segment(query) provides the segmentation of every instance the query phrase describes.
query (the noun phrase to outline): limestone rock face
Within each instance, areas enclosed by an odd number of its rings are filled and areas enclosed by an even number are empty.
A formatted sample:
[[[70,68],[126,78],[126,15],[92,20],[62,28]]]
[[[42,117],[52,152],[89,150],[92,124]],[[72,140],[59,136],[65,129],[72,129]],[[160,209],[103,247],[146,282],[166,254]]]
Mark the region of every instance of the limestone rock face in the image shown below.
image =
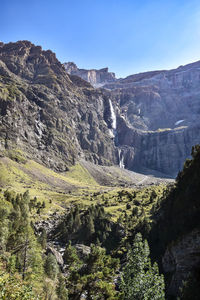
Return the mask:
[[[193,145],[200,143],[200,66],[200,62],[196,62],[170,71],[155,71],[131,75],[126,78],[113,80],[105,79],[102,83],[103,87],[110,90],[116,104],[115,109],[117,116],[115,143],[118,148],[123,150],[120,152],[121,160],[118,156],[119,165],[123,160],[123,166],[128,169],[140,171],[144,168],[150,168],[167,174],[171,176],[176,176],[178,171],[181,169],[186,158],[190,156],[191,149]],[[69,62],[67,68],[72,73],[79,76],[93,84],[97,81],[88,79],[89,73],[84,71],[82,74],[75,64]],[[109,120],[107,124],[111,124]]]
[[[27,41],[20,41],[16,43],[2,44],[0,47],[0,124],[1,128],[0,135],[0,150],[16,148],[20,149],[26,153],[29,157],[43,163],[49,167],[61,171],[65,171],[68,165],[75,163],[79,158],[83,158],[92,162],[105,165],[116,164],[114,141],[108,134],[109,129],[107,124],[104,119],[105,107],[104,103],[109,100],[107,95],[103,94],[100,90],[95,90],[90,84],[75,76],[71,76],[67,74],[63,66],[56,58],[55,54],[50,51],[43,51],[40,46],[36,46]]]
[[[168,174],[172,176],[176,176],[178,171],[181,170],[184,162],[187,157],[190,157],[191,149],[193,145],[199,144],[200,140],[200,126],[198,125],[193,127],[183,128],[179,128],[171,130],[166,130],[159,132],[143,132],[129,127],[125,128],[121,127],[118,132],[118,139],[120,147],[127,149],[124,153],[124,159],[125,167],[129,169],[136,170],[141,170],[142,168],[146,168],[154,170],[158,170],[163,173]],[[130,151],[132,154],[132,158],[130,158]]]
[[[105,88],[110,90],[116,101],[119,111],[117,127],[118,146],[129,148],[135,156],[131,159],[124,157],[125,167],[131,169],[137,169],[141,167],[145,167],[157,170],[175,176],[182,167],[184,160],[190,156],[191,148],[194,145],[200,143],[200,61],[195,63],[180,67],[174,70],[149,72],[129,76],[124,79],[119,79],[114,82],[104,85]]]
[[[182,238],[182,239],[171,246],[168,247],[165,253],[162,261],[163,265],[164,272],[173,274],[168,288],[168,295],[178,296],[179,289],[182,285],[182,281],[187,280],[188,276],[191,275],[200,262],[200,230],[194,230],[189,234]]]
[[[189,126],[198,123],[200,108],[200,102],[198,101],[200,93],[200,89],[199,85],[200,81],[200,61],[171,71],[149,72],[130,76],[124,79],[120,79],[113,83],[107,85],[104,87],[111,89],[116,96],[120,104],[123,113],[129,123],[135,128],[154,131],[160,128],[169,128],[173,129],[182,126]]]
[[[67,73],[71,75],[75,75],[80,77],[86,81],[90,83],[95,87],[99,87],[102,86],[107,83],[112,82],[116,80],[115,75],[114,73],[108,72],[108,68],[104,68],[99,70],[93,69],[89,70],[81,69],[78,68],[75,63],[71,62],[67,62],[69,63],[64,63],[64,67],[65,67]]]

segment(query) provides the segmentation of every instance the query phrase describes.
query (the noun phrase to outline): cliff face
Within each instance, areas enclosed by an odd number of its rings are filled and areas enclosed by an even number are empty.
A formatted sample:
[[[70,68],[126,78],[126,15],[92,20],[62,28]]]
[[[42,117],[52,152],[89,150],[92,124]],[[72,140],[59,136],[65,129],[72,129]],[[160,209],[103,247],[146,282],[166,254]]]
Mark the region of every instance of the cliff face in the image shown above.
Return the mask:
[[[123,113],[129,123],[135,128],[154,131],[160,128],[169,128],[173,129],[183,125],[184,126],[189,126],[199,122],[198,121],[200,112],[200,101],[199,103],[200,90],[199,86],[200,80],[200,62],[196,62],[196,63],[179,68],[171,71],[149,72],[142,74],[133,75],[126,78],[118,80],[114,83],[104,86],[112,90],[119,102]]]
[[[186,158],[190,156],[191,147],[200,142],[200,123],[199,119],[200,111],[200,61],[192,64],[180,67],[174,70],[166,71],[156,71],[137,74],[129,76],[123,79],[114,79],[112,77],[101,77],[101,70],[81,70],[73,63],[67,63],[65,66],[69,73],[77,75],[94,85],[101,83],[103,87],[110,91],[115,103],[114,110],[117,116],[116,128],[114,136],[115,143],[118,148],[118,161],[120,165],[132,170],[137,170],[141,171],[145,168],[154,169],[175,177],[181,168]],[[113,73],[102,72],[108,75]]]
[[[107,83],[112,82],[116,80],[115,75],[114,73],[108,72],[108,68],[104,68],[99,70],[92,69],[90,70],[80,69],[72,62],[67,62],[69,63],[64,63],[64,65],[65,69],[68,74],[75,75],[80,77],[91,84],[95,87],[100,87]]]
[[[171,130],[156,131],[146,132],[137,130],[126,126],[125,122],[123,120],[123,125],[119,125],[118,136],[118,143],[122,149],[126,149],[123,151],[125,167],[130,169],[139,170],[146,168],[154,170],[158,170],[163,173],[171,175],[175,177],[177,173],[182,167],[186,157],[190,157],[191,150],[192,146],[199,143],[200,139],[200,126],[198,125],[191,127],[179,128]],[[132,158],[130,158],[130,153],[132,153]]]
[[[45,51],[27,41],[19,41],[18,43],[0,44],[0,147],[1,151],[14,148],[21,149],[30,157],[36,159],[50,167],[59,170],[65,170],[67,164],[72,164],[81,157],[96,163],[108,165],[116,163],[115,158],[115,152],[113,139],[109,136],[109,129],[107,124],[104,119],[105,103],[108,103],[109,98],[100,91],[94,89],[86,82],[75,76],[71,76],[67,74],[63,66],[56,58],[55,54],[50,51]]]
[[[199,268],[200,262],[200,231],[196,229],[195,230],[183,237],[183,238],[167,248],[162,260],[164,272],[172,274],[170,282],[168,288],[168,295],[176,295],[180,293],[179,288],[182,286],[183,282],[187,280],[190,276],[194,276],[194,271]]]
[[[148,72],[129,76],[124,79],[119,79],[112,83],[107,83],[104,87],[110,90],[118,105],[119,115],[117,127],[118,139],[118,143],[120,147],[128,147],[129,153],[132,152],[132,159],[124,157],[125,167],[131,169],[137,169],[141,167],[145,167],[158,170],[165,173],[175,176],[182,166],[185,159],[190,156],[191,147],[196,144],[200,143],[200,121],[199,117],[200,113],[200,61],[174,70],[168,71],[162,71]]]

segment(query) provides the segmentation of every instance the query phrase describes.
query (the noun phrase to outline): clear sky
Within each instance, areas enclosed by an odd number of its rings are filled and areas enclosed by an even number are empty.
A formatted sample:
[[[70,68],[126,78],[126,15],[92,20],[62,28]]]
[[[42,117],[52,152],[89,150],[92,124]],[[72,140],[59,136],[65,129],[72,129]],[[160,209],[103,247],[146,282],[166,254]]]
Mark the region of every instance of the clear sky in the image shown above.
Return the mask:
[[[102,68],[108,66],[110,70],[116,73],[117,77],[122,77],[139,72],[158,69],[168,69],[192,62],[200,59],[200,1],[192,0],[0,0],[0,41],[7,42],[26,39],[44,48],[53,50],[61,62],[74,61],[80,68]]]

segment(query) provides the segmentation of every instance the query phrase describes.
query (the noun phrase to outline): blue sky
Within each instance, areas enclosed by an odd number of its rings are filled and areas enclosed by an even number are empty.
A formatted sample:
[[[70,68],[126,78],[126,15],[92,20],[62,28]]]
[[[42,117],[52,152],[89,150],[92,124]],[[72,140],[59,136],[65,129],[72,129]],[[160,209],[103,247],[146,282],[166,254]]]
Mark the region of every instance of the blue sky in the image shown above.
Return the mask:
[[[180,65],[189,63],[200,59],[200,1],[190,0],[87,0],[0,0],[0,40],[4,42],[23,40],[29,40],[45,49],[50,49],[54,51],[61,62],[74,61],[80,68],[102,68],[108,66],[110,70],[116,73],[117,77],[124,77],[128,75],[149,70],[174,68]]]

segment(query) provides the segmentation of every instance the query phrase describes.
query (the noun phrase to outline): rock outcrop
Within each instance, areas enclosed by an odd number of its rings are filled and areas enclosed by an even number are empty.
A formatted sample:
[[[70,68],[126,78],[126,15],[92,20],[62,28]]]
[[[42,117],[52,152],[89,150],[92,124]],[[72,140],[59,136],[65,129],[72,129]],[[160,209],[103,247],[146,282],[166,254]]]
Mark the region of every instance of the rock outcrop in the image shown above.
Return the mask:
[[[172,245],[168,247],[165,253],[162,261],[163,265],[164,272],[172,275],[168,289],[168,295],[176,296],[179,294],[179,290],[183,283],[185,281],[191,276],[192,276],[195,269],[199,268],[200,264],[200,231],[196,229]]]
[[[50,253],[54,255],[58,264],[62,267],[64,265],[64,261],[61,253],[59,253],[59,251],[55,249],[52,245],[47,245],[46,254]]]
[[[91,252],[91,247],[87,246],[83,244],[75,244],[74,246],[77,251],[77,255],[78,254],[80,258],[84,258],[90,254]]]
[[[116,80],[115,75],[116,74],[112,72],[108,72],[108,68],[104,68],[99,70],[93,69],[89,70],[83,69],[79,69],[76,65],[76,64],[72,62],[67,62],[69,63],[64,63],[64,67],[65,67],[67,73],[71,75],[75,75],[80,77],[91,84],[95,87],[100,87],[110,82],[112,82]]]

